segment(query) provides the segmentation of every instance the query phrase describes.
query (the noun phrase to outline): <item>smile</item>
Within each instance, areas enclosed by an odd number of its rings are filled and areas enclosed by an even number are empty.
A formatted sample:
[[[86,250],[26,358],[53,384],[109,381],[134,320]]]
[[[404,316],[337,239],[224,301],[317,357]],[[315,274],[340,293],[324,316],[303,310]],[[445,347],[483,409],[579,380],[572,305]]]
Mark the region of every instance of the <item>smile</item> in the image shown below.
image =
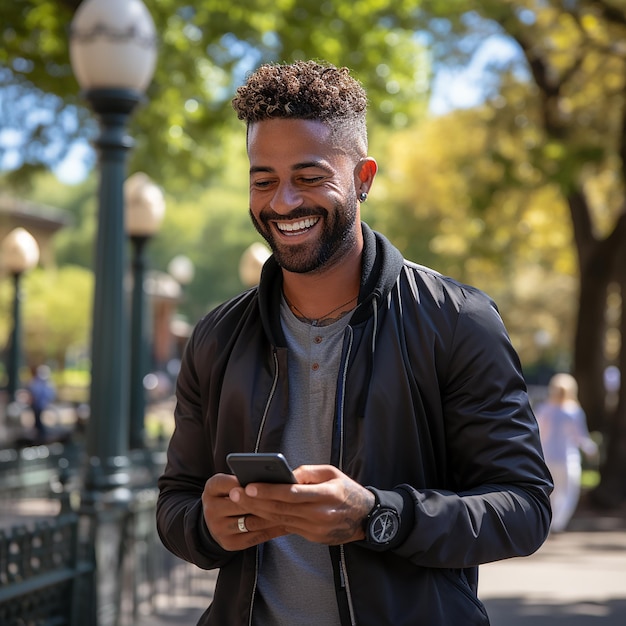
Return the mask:
[[[276,226],[283,234],[294,235],[299,234],[311,228],[319,221],[320,217],[312,217],[292,222],[276,222]]]

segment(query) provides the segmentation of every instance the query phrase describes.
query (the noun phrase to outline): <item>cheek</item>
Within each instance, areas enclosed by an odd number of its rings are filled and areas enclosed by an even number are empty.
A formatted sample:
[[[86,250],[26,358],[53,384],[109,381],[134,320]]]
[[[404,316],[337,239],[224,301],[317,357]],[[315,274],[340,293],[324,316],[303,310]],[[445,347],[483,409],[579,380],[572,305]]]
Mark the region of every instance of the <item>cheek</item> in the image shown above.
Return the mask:
[[[260,201],[259,194],[252,192],[249,195],[249,213],[254,216],[258,218],[259,215],[264,204]]]
[[[261,225],[261,220],[260,216],[261,214],[261,208],[257,205],[255,206],[251,201],[249,209],[249,215],[252,221],[257,225]]]
[[[249,204],[251,211],[258,212],[267,202],[266,194],[259,193],[257,190],[253,190],[251,189],[249,193]]]

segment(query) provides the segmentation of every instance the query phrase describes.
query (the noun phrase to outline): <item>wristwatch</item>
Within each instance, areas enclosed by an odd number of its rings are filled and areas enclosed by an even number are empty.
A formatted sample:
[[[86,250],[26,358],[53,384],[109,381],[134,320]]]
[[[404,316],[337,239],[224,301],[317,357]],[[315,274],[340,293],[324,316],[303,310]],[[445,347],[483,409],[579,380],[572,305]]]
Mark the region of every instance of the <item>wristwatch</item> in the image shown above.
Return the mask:
[[[400,517],[397,511],[391,507],[382,506],[376,494],[373,492],[376,498],[376,502],[373,508],[365,519],[365,527],[366,541],[373,546],[380,547],[386,546],[392,542],[398,534],[400,529]]]

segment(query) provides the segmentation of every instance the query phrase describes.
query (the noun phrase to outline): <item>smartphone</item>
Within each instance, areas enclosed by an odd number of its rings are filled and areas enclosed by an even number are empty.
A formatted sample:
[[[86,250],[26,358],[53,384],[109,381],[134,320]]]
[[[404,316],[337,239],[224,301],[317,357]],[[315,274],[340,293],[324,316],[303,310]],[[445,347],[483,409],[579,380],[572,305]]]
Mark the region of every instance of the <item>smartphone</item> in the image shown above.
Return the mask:
[[[245,487],[248,484],[254,482],[277,483],[295,483],[297,482],[287,461],[282,453],[229,453],[226,459],[229,466],[238,479],[241,485]]]

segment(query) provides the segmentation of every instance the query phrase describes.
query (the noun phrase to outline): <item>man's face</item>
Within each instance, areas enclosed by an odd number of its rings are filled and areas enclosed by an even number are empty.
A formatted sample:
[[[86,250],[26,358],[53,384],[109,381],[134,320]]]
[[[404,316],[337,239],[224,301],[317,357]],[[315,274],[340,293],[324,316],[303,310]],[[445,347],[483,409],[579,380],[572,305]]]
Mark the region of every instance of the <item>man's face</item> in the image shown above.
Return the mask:
[[[337,263],[356,243],[359,214],[355,181],[355,161],[331,143],[329,128],[317,120],[275,119],[255,123],[250,126],[248,136],[248,154],[250,162],[250,213],[254,225],[270,246],[279,265],[289,272],[302,273],[320,271]]]

